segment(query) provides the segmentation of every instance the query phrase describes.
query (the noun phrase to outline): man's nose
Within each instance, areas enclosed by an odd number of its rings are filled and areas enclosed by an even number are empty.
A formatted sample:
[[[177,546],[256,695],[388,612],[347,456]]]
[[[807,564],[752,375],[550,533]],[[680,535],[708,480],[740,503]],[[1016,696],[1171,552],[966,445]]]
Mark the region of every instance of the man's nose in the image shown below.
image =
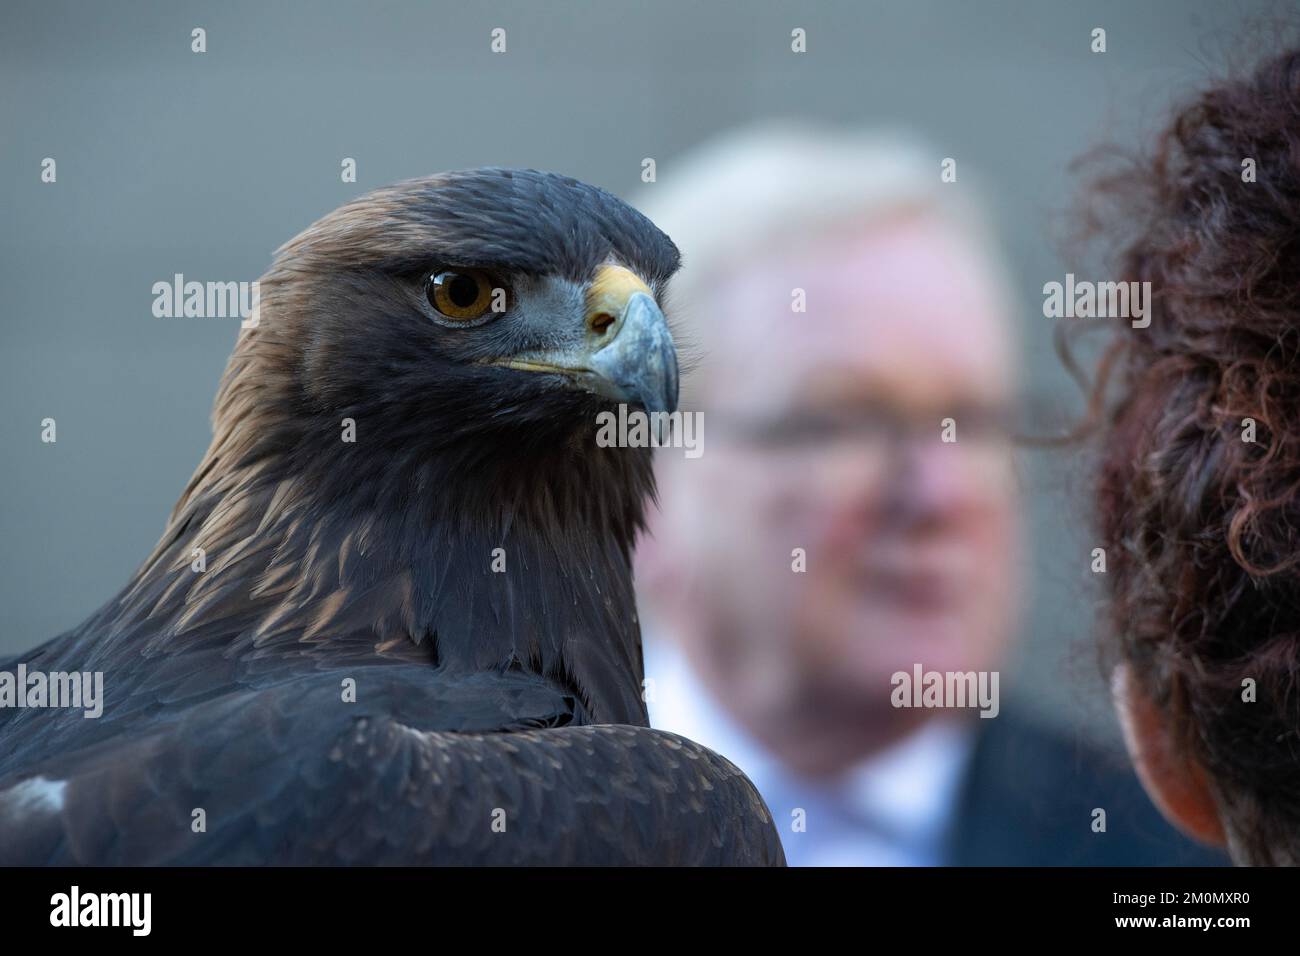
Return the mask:
[[[979,497],[980,490],[967,460],[966,450],[956,442],[944,442],[937,431],[932,435],[911,434],[901,438],[892,450],[885,497],[887,517],[909,524],[926,524],[943,522],[959,514]]]

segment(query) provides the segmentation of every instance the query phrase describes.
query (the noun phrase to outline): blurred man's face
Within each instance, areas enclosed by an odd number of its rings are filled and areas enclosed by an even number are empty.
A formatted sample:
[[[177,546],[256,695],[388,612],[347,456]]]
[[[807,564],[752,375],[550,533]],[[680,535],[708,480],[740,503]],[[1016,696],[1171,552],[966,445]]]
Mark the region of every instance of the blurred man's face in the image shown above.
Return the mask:
[[[923,714],[890,708],[891,675],[919,663],[929,670],[996,670],[1011,629],[1016,561],[1015,483],[1006,428],[1013,387],[1012,350],[1004,307],[971,249],[941,221],[915,216],[823,239],[797,252],[759,256],[712,285],[712,299],[693,308],[710,327],[700,335],[703,354],[696,396],[704,414],[706,442],[702,458],[669,465],[660,547],[683,554],[688,599],[681,609],[692,656],[726,677],[740,710],[804,724],[811,711],[862,724],[864,735],[888,738]],[[794,288],[806,290],[807,312],[791,311]],[[942,441],[944,419],[953,419],[956,442]],[[806,554],[806,572],[796,572],[796,548]]]

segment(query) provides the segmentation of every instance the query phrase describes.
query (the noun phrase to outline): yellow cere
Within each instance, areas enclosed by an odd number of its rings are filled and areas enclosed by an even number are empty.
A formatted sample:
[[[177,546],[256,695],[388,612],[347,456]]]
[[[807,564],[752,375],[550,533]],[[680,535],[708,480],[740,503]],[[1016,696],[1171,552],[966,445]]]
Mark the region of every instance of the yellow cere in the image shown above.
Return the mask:
[[[651,290],[636,274],[622,266],[607,264],[598,269],[588,288],[587,299],[587,316],[606,314],[612,317],[617,317],[622,313],[629,298],[637,292],[643,292],[652,295]]]

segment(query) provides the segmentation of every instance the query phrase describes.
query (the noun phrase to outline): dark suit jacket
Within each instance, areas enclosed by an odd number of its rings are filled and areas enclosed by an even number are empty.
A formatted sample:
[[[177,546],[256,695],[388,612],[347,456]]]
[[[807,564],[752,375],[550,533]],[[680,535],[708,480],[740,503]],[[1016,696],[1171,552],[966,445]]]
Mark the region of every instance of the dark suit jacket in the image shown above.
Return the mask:
[[[1112,755],[1016,718],[1006,709],[996,718],[975,720],[981,726],[949,841],[948,862],[952,865],[1027,866],[1213,866],[1229,864],[1227,856],[1182,836],[1157,812],[1122,755]],[[1092,832],[1093,808],[1106,810],[1106,832]]]

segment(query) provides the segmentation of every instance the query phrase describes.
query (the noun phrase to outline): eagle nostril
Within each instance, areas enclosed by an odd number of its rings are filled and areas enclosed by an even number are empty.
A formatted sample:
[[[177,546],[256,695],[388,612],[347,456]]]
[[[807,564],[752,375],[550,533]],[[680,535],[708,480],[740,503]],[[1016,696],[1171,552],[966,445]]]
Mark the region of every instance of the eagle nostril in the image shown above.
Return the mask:
[[[598,312],[591,315],[588,319],[588,324],[591,331],[598,335],[602,335],[615,323],[616,317],[607,312]]]

